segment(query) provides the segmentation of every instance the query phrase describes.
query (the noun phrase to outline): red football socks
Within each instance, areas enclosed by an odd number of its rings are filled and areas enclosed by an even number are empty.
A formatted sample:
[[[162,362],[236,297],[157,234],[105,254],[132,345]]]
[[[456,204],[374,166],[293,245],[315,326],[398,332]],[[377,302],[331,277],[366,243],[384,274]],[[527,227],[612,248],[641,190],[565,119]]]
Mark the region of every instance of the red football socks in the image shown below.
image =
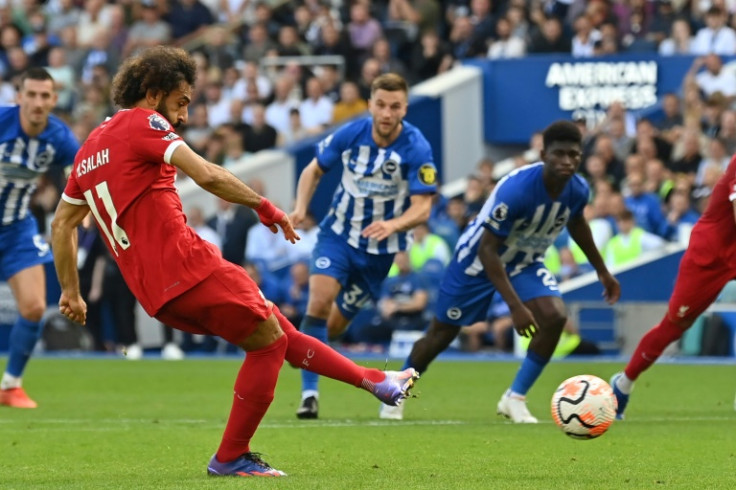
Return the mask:
[[[276,316],[282,329],[288,338],[289,343],[285,357],[287,361],[300,368],[365,389],[369,389],[374,383],[379,383],[385,379],[385,373],[379,370],[362,367],[337,352],[325,344],[311,336],[304,335],[295,328],[288,319],[282,315],[278,308],[274,304],[273,311]]]
[[[262,349],[247,352],[246,357],[235,381],[234,390],[233,404],[221,443],[217,453],[217,459],[221,462],[233,461],[250,450],[249,445],[251,439],[272,401],[279,372],[282,367],[288,340],[285,335],[270,345]]]
[[[637,379],[640,374],[651,366],[659,357],[665,349],[671,343],[681,338],[685,330],[681,327],[673,323],[665,316],[659,324],[647,332],[642,338],[624,371],[627,377],[633,381]]]

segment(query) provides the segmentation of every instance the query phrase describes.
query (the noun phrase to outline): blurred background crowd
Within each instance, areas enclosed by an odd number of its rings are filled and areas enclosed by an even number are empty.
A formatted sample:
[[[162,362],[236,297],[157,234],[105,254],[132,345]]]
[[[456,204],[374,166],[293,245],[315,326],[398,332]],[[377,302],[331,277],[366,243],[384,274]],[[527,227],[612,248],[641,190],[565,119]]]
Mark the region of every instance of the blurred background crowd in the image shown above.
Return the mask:
[[[0,104],[14,104],[16,77],[30,66],[46,67],[55,79],[60,96],[56,114],[70,124],[80,141],[113,111],[109,97],[111,81],[121,60],[147,46],[171,43],[192,52],[198,67],[198,80],[183,137],[200,155],[227,168],[261,150],[291,144],[365,112],[371,81],[382,72],[402,73],[413,85],[442,73],[466,58],[502,59],[556,53],[588,58],[630,52],[667,56],[696,55],[679,92],[666,94],[660,102],[664,117],[652,118],[627,111],[620,103],[611,104],[603,121],[576,121],[586,137],[581,173],[589,180],[593,196],[586,212],[597,243],[610,266],[622,265],[671,242],[687,243],[690,229],[708,202],[710,192],[736,149],[736,68],[727,62],[736,51],[736,1],[732,0],[148,0],[7,0],[0,2]],[[462,195],[439,197],[428,225],[417,228],[412,250],[397,257],[394,274],[386,281],[384,297],[343,341],[385,345],[395,329],[422,330],[426,324],[439,278],[463,227],[473,217],[498,181],[511,169],[538,160],[542,137],[539,132],[510,159],[479,162]],[[218,245],[228,260],[245,266],[297,325],[306,305],[309,255],[316,231],[314,219],[306,227],[300,247],[288,247],[260,226],[251,211],[220,202],[216,216],[203,216],[199,208],[186,209],[190,223],[206,239]],[[114,268],[90,227],[90,239],[79,241],[89,254],[79,263],[87,282],[91,301],[102,305],[98,328],[92,327],[96,349],[109,350],[137,344],[134,317],[119,311],[132,311],[136,303],[120,301]],[[500,303],[489,311],[489,322],[469,328],[462,347],[472,350],[487,347],[510,349],[508,313]],[[562,281],[590,270],[578,248],[564,235],[546,257],[548,266]],[[39,216],[54,210],[63,176],[49,176],[32,199]],[[187,348],[218,349],[217,341],[204,348],[202,339],[184,339]],[[268,196],[267,183],[254,181],[249,184]]]

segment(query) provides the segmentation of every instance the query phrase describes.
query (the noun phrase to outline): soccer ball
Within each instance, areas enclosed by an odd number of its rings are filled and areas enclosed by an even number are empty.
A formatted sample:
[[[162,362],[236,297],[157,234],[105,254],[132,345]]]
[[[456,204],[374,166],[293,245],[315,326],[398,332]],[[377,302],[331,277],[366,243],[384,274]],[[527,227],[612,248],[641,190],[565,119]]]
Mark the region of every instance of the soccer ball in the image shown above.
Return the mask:
[[[598,437],[604,433],[614,421],[617,407],[617,401],[609,384],[602,379],[592,375],[578,375],[570,378],[562,382],[554,393],[551,402],[551,411],[553,419],[566,435],[578,439],[590,439]]]

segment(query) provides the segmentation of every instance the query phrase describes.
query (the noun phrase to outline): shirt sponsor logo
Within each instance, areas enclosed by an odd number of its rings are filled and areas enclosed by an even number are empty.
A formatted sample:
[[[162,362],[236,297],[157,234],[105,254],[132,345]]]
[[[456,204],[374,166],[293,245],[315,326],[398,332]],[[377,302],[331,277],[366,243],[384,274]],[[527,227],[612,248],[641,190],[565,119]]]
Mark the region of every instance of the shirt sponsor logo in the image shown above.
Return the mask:
[[[167,141],[172,141],[178,139],[179,139],[179,135],[175,134],[177,133],[169,132],[168,134],[163,137],[162,136],[162,140]]]

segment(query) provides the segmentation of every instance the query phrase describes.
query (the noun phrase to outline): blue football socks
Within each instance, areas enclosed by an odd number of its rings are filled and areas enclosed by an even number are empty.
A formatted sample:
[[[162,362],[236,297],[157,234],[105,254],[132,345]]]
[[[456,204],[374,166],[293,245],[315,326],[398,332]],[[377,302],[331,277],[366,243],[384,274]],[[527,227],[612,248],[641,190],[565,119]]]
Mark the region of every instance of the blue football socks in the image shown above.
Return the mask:
[[[511,391],[520,395],[526,395],[530,388],[535,382],[549,361],[549,359],[545,359],[528,349],[526,356],[521,365],[511,386]]]
[[[6,372],[11,375],[17,377],[21,377],[26,365],[37,342],[41,335],[42,327],[40,322],[33,322],[24,318],[19,316],[12,328],[9,338],[9,357]]]
[[[307,315],[302,321],[300,327],[301,332],[317,339],[324,343],[327,341],[327,334],[326,319],[322,319]],[[302,382],[302,392],[308,391],[315,392],[318,390],[318,385],[319,375],[306,370],[301,370]]]

